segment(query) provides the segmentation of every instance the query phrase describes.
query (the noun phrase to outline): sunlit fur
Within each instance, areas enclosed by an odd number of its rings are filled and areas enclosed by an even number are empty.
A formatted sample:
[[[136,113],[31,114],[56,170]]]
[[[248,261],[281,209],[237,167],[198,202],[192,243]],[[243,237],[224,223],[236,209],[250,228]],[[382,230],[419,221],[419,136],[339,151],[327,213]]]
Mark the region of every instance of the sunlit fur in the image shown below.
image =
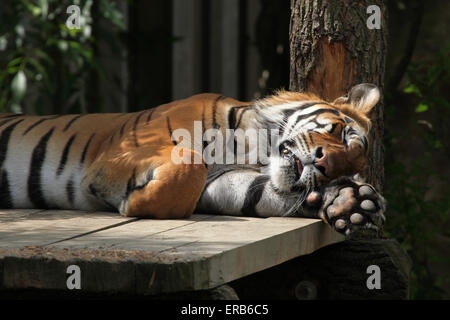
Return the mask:
[[[303,170],[299,180],[295,173],[295,167],[290,159],[281,153],[271,155],[268,171],[271,177],[271,182],[277,190],[286,193],[297,191],[301,193],[301,200],[311,191],[334,178],[352,175],[362,171],[367,164],[368,142],[368,132],[370,128],[370,122],[368,114],[376,102],[374,99],[363,104],[358,105],[359,109],[344,99],[338,99],[333,103],[324,101],[316,96],[302,93],[279,91],[276,95],[257,102],[257,108],[259,112],[259,123],[269,123],[284,130],[279,142],[290,141],[288,148],[303,163]],[[320,146],[328,156],[328,170],[326,176],[314,166],[315,153]]]
[[[367,135],[370,125],[368,115],[379,98],[379,90],[370,85],[360,85],[352,89],[347,97],[338,98],[334,103],[324,101],[313,95],[282,91],[268,98],[251,102],[242,102],[218,94],[200,94],[136,113],[39,116],[15,114],[0,114],[0,208],[52,208],[94,210],[116,210],[125,216],[141,216],[157,218],[186,218],[193,213],[199,201],[207,204],[205,209],[228,214],[254,214],[264,216],[289,214],[301,205],[307,192],[336,177],[360,172],[365,165],[368,146]],[[184,129],[194,137],[194,124],[200,120],[204,132],[211,128],[220,130],[224,137],[226,129],[280,129],[284,132],[278,142],[290,141],[289,147],[293,157],[302,163],[303,170],[299,180],[292,161],[276,153],[271,154],[269,166],[247,164],[246,171],[232,165],[208,165],[203,162],[191,164],[177,164],[172,161],[172,151],[181,142],[171,135],[177,129]],[[320,155],[319,146],[328,155],[326,176],[314,163]],[[202,157],[194,148],[183,148],[182,154]],[[301,117],[315,111],[314,116]]]

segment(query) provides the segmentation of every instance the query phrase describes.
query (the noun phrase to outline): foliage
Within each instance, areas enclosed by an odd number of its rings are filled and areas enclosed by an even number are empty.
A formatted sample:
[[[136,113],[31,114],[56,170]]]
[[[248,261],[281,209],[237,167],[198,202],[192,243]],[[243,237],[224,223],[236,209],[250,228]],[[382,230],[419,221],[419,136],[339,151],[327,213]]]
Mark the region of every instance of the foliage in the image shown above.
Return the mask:
[[[448,89],[450,85],[450,44],[429,59],[410,65],[408,72],[409,82],[400,94],[387,93],[386,102],[386,128],[398,125],[400,117],[408,118],[407,113],[411,115],[407,125],[409,130],[420,133],[421,139],[416,140],[410,135],[409,145],[416,154],[415,160],[407,164],[404,160],[408,155],[403,154],[400,138],[394,130],[387,130],[386,141],[386,158],[385,167],[387,179],[384,192],[389,204],[387,232],[400,241],[412,259],[413,264],[411,288],[411,298],[428,299],[443,298],[445,294],[441,285],[448,283],[450,279],[436,273],[430,265],[434,262],[449,262],[448,257],[439,255],[433,247],[444,237],[450,236],[448,229],[449,219],[450,198],[447,183],[449,176],[449,169],[438,164],[448,162],[450,148],[448,126],[445,122],[450,118],[450,102]],[[406,100],[411,108],[408,112],[403,104]],[[437,189],[435,184],[440,182],[441,186]]]
[[[22,0],[3,0],[0,13],[0,112],[10,111],[15,112],[22,112],[27,104],[31,105],[26,112],[45,113],[64,113],[72,111],[86,111],[87,107],[90,87],[86,79],[94,79],[105,75],[96,60],[95,49],[93,10],[98,11],[100,15],[114,26],[109,32],[113,32],[124,28],[123,17],[112,1],[108,0],[95,1],[91,0]],[[66,22],[72,14],[66,9],[73,4],[78,5],[80,9],[80,28],[68,28]]]

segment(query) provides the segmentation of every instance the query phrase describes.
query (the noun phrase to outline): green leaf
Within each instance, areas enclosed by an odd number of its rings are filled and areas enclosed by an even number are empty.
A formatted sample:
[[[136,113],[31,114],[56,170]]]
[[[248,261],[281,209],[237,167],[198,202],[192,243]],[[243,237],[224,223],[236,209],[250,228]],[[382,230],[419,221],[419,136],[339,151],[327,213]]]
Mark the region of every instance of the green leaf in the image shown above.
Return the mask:
[[[42,60],[43,60],[50,65],[52,65],[54,64],[53,61],[48,54],[41,50],[36,48],[34,51],[34,54],[39,58]]]
[[[421,103],[416,107],[415,112],[418,113],[419,113],[427,111],[429,109],[428,105]]]
[[[37,73],[43,75],[41,76],[47,77],[47,72],[43,65],[39,63],[39,61],[33,58],[28,58],[28,63],[32,66],[33,66]]]
[[[414,93],[418,95],[418,96],[422,96],[422,95],[419,88],[414,84],[409,84],[403,91],[406,93]]]
[[[443,146],[440,140],[435,140],[434,143],[434,147],[437,149],[441,149]]]
[[[16,74],[20,69],[20,67],[18,66],[14,66],[16,67],[9,67],[7,70],[8,73],[11,74]]]
[[[42,9],[30,2],[26,0],[23,0],[21,1],[25,6],[32,14],[32,15],[37,16],[41,14],[42,13]]]
[[[19,58],[16,58],[10,61],[7,66],[9,68],[15,66],[19,64],[23,61],[23,58],[21,57],[17,57]]]

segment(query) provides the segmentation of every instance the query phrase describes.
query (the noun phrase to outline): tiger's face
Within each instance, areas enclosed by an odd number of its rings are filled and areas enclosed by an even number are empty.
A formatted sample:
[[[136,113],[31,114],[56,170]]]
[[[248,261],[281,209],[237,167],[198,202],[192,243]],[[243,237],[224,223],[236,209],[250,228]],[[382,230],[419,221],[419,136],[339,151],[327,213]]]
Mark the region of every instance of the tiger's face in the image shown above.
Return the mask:
[[[273,186],[282,192],[310,191],[340,176],[348,176],[361,172],[367,164],[367,157],[369,146],[368,133],[370,126],[368,114],[379,100],[379,91],[374,85],[363,84],[353,88],[347,96],[339,98],[332,103],[328,103],[321,101],[303,101],[297,102],[289,101],[289,108],[284,104],[284,121],[280,123],[282,132],[277,145],[279,150],[270,156],[269,172]]]

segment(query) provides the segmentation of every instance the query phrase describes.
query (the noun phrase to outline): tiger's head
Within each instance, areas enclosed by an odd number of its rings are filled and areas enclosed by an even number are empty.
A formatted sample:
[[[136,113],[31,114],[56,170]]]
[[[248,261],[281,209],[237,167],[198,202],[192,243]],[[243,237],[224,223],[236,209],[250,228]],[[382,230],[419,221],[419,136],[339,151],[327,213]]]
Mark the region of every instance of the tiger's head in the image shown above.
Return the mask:
[[[336,99],[333,103],[326,102],[314,96],[292,92],[279,92],[274,96],[260,101],[256,106],[259,117],[258,121],[268,123],[270,128],[278,127],[280,132],[276,147],[278,152],[271,152],[268,169],[273,186],[281,192],[310,191],[337,177],[353,175],[362,171],[367,164],[367,156],[369,149],[368,135],[370,128],[369,114],[380,99],[380,90],[373,84],[359,84],[351,89],[347,95]]]

